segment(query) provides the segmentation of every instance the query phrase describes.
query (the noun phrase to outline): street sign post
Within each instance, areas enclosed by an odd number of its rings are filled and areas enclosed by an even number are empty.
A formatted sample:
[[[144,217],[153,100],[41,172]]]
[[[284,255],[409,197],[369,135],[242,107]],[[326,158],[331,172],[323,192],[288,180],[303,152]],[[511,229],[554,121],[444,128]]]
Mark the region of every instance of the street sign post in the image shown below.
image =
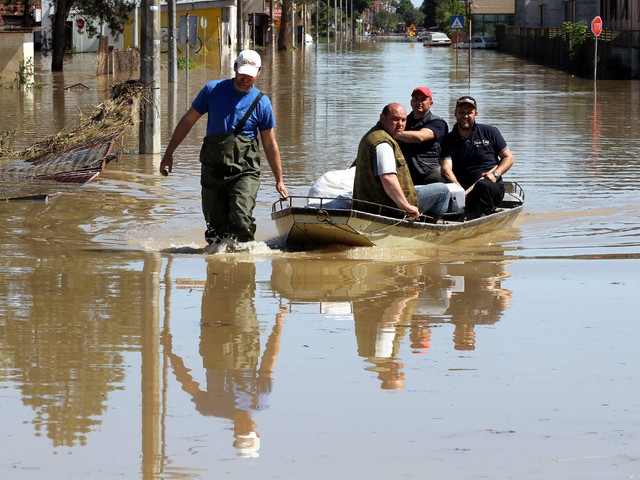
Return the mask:
[[[592,20],[591,25],[591,30],[593,34],[597,37],[601,35],[603,28],[603,22],[601,16],[597,16]]]
[[[459,30],[465,29],[464,28],[464,15],[453,15],[451,16],[450,17],[450,29]]]
[[[597,54],[598,38],[601,34],[603,30],[603,22],[601,16],[596,16],[591,23],[591,30],[595,37],[594,60],[594,76],[593,78],[596,82],[597,74],[597,65],[598,59]]]

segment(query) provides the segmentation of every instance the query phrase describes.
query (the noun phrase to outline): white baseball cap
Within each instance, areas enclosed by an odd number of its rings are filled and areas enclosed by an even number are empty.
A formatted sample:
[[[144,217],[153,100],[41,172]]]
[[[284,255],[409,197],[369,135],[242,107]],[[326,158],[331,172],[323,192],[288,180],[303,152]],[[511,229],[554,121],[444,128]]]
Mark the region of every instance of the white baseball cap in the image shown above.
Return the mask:
[[[253,77],[257,77],[261,64],[261,57],[256,51],[252,50],[242,50],[239,54],[235,62],[237,67],[237,73],[242,74],[249,75]]]

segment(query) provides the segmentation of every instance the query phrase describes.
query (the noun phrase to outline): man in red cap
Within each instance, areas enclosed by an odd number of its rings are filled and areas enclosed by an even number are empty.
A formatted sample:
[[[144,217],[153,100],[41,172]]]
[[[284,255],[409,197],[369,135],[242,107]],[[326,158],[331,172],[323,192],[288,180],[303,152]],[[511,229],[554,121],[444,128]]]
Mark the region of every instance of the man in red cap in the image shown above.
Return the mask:
[[[428,87],[416,87],[411,94],[411,102],[412,112],[408,114],[405,131],[395,137],[409,166],[414,185],[423,185],[446,181],[442,178],[439,160],[442,140],[448,132],[448,126],[444,119],[437,116],[430,110],[433,104],[433,98],[432,93]]]

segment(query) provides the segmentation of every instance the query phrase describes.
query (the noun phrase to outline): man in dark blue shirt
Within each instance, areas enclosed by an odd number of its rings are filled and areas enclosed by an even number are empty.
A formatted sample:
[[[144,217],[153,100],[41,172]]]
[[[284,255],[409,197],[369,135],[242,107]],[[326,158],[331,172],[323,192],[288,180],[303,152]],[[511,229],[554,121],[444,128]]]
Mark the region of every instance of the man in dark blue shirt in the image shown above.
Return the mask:
[[[459,185],[466,190],[465,210],[467,218],[476,218],[493,212],[504,198],[504,185],[502,177],[514,164],[514,157],[498,129],[490,125],[477,124],[475,120],[478,112],[476,100],[468,95],[457,99],[455,110],[456,123],[450,133],[445,137],[442,154],[442,173],[446,179]]]
[[[408,114],[405,130],[400,134],[395,136],[409,167],[414,185],[424,185],[436,182],[444,182],[441,173],[440,163],[441,143],[448,132],[448,125],[443,119],[435,115],[430,109],[433,103],[431,90],[427,87],[417,87],[412,91],[411,98],[412,112]]]

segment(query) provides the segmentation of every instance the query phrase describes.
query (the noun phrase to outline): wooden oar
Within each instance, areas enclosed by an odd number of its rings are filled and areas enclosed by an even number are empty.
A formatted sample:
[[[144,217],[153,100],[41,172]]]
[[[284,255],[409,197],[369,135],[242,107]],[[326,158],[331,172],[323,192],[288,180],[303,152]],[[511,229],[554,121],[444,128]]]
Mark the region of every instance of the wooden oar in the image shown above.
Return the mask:
[[[469,193],[482,178],[486,178],[485,177],[481,177],[472,184],[469,188],[465,190],[465,196]],[[488,173],[488,174],[492,174],[497,168],[498,165],[495,165]]]

